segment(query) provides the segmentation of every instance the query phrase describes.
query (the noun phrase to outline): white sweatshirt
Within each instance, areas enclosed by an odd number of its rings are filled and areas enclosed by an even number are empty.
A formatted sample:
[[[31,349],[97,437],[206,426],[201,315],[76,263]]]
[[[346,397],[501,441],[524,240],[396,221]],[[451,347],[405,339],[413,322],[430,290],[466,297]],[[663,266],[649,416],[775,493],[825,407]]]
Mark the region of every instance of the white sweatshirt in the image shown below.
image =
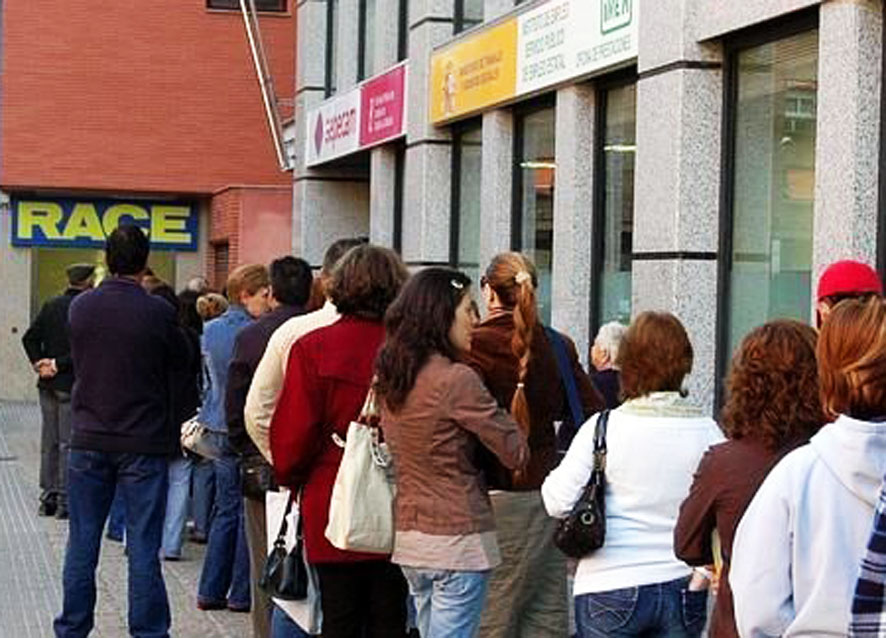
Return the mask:
[[[677,393],[654,393],[649,396],[627,402],[610,414],[607,433],[606,494],[607,527],[604,547],[579,562],[574,587],[574,596],[673,580],[688,575],[692,569],[673,555],[673,534],[681,502],[687,496],[693,475],[703,454],[708,447],[724,439],[714,421],[686,403]],[[571,510],[589,478],[593,464],[593,441],[597,415],[581,427],[563,461],[546,479],[541,490],[546,509],[551,516],[563,517]]]
[[[786,636],[846,636],[848,628],[852,598],[861,560],[871,533],[875,506],[886,467],[886,423],[871,423],[840,416],[835,423],[825,426],[804,446],[787,455],[770,473],[755,496],[739,524],[735,538],[729,577],[733,593],[737,628],[741,637]]]

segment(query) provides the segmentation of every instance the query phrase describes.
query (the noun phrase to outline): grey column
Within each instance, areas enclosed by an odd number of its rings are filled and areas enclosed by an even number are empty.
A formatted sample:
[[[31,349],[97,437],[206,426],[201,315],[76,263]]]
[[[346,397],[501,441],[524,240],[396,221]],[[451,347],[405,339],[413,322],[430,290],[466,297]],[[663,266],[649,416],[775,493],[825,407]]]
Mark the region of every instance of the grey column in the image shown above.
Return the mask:
[[[590,315],[590,294],[593,200],[595,167],[593,150],[596,92],[590,84],[568,86],[558,91],[556,106],[556,187],[554,193],[554,221],[552,291],[552,325],[574,339],[581,359],[586,362],[588,352]]]
[[[0,299],[0,358],[5,364],[4,369],[7,374],[0,386],[0,399],[36,401],[36,376],[31,367],[21,343],[22,334],[29,328],[31,317],[30,312],[32,300],[32,273],[37,272],[32,267],[32,249],[15,248],[10,244],[12,216],[9,211],[9,204],[4,203],[0,205],[0,232],[3,239],[0,243],[0,276],[5,283],[4,293]],[[34,316],[39,309],[35,308]]]
[[[429,68],[428,62],[432,48],[452,38],[452,1],[425,0],[410,3],[409,57],[410,61],[407,107],[408,121],[402,248],[403,259],[409,264],[444,263],[449,261],[451,201],[451,141],[448,128],[436,128],[431,125],[428,118]]]
[[[388,247],[393,247],[394,237],[394,221],[396,194],[396,147],[392,145],[386,145],[371,150],[370,206],[370,241],[375,244]]]
[[[822,271],[830,262],[851,257],[871,264],[876,264],[876,236],[878,220],[878,194],[882,49],[882,2],[878,0],[844,0],[823,3],[820,10],[818,89],[814,226],[813,289]]]
[[[484,269],[491,259],[498,253],[510,250],[511,244],[513,180],[513,152],[514,120],[510,110],[501,109],[483,113],[482,136],[482,183],[480,233],[480,269]]]
[[[689,0],[646,0],[642,4],[637,115],[637,154],[635,176],[635,214],[632,306],[634,314],[647,310],[666,310],[678,316],[688,331],[695,353],[694,370],[686,383],[693,401],[711,410],[715,377],[718,233],[722,94],[723,84],[717,49],[698,46],[691,34],[687,19],[692,13]]]
[[[360,54],[359,47],[359,0],[339,0],[336,13],[337,45],[335,62],[337,75],[336,88],[337,92],[344,92],[357,84],[358,58]]]

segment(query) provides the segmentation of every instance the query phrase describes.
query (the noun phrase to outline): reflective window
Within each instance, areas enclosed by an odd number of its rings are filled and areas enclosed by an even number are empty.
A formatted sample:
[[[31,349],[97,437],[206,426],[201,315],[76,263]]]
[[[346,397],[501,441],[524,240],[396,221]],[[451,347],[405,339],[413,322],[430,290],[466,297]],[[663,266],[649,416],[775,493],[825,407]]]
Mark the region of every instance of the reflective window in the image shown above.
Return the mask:
[[[482,23],[484,18],[484,0],[455,0],[455,8],[454,33],[459,33]]]
[[[551,278],[553,251],[554,195],[556,166],[555,159],[555,107],[548,107],[517,115],[515,131],[516,139],[516,182],[514,248],[522,252],[532,259],[538,269],[539,281],[539,293],[538,300],[543,321],[549,324],[551,315]]]
[[[811,312],[813,215],[815,162],[818,31],[808,31],[795,36],[740,51],[736,56],[737,74],[734,109],[734,171],[732,187],[731,271],[729,275],[728,322],[727,344],[730,354],[746,333],[754,327],[774,317],[789,317],[808,322]]]
[[[636,150],[636,83],[606,90],[602,95],[603,115],[602,147],[603,228],[597,244],[600,255],[598,278],[598,314],[595,318],[598,326],[610,321],[616,320],[626,324],[630,322],[632,286],[631,262],[634,215],[634,173]]]
[[[479,286],[480,269],[486,266],[479,263],[480,257],[481,180],[482,168],[482,121],[475,121],[456,129],[453,136],[453,225],[452,260],[455,267],[463,271],[471,277],[475,287]]]
[[[359,9],[359,25],[360,31],[359,35],[358,82],[375,74],[375,66],[374,61],[376,0],[360,0]]]

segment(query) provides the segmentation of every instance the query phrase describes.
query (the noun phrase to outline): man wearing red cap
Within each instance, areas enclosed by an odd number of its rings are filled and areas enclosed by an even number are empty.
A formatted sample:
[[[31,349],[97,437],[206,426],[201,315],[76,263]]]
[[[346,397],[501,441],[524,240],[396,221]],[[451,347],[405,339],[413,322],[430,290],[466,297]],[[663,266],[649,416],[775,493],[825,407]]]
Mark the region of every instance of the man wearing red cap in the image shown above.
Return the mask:
[[[839,302],[848,298],[858,298],[865,299],[872,296],[883,296],[883,283],[875,270],[866,264],[852,260],[840,260],[827,267],[820,277],[817,292],[817,325],[819,329],[832,308]]]

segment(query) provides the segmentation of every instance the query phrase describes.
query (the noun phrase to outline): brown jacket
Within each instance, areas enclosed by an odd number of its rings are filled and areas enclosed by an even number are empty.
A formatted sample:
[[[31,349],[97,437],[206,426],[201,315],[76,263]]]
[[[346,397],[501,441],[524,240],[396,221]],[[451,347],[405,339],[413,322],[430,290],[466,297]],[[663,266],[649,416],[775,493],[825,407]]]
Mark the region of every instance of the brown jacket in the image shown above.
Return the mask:
[[[398,531],[415,531],[440,535],[462,535],[495,530],[495,524],[484,478],[476,463],[477,450],[483,445],[493,452],[507,468],[517,468],[524,462],[528,452],[525,438],[509,415],[500,409],[476,373],[470,367],[436,354],[431,357],[418,374],[415,384],[401,409],[393,414],[382,406],[381,426],[392,453],[396,475],[395,525]]]
[[[557,463],[556,437],[554,421],[571,420],[570,408],[553,349],[542,326],[537,324],[530,350],[530,357],[525,384],[525,390],[530,413],[529,447],[530,451],[529,463],[519,483],[499,486],[515,490],[535,490],[540,488],[545,478]],[[480,374],[499,406],[509,410],[518,379],[518,360],[510,347],[515,324],[511,312],[492,315],[473,331],[471,350],[467,360]],[[573,342],[563,334],[585,418],[603,409],[603,402],[581,365]]]
[[[739,439],[712,446],[701,459],[688,496],[682,504],[674,534],[675,555],[690,565],[698,566],[713,564],[712,534],[715,529],[719,533],[723,566],[720,576],[716,605],[711,620],[710,635],[714,638],[737,638],[738,634],[734,621],[732,593],[729,582],[729,567],[735,531],[742,516],[756,492],[770,470],[795,444],[788,445],[785,450],[775,453],[753,439]]]

